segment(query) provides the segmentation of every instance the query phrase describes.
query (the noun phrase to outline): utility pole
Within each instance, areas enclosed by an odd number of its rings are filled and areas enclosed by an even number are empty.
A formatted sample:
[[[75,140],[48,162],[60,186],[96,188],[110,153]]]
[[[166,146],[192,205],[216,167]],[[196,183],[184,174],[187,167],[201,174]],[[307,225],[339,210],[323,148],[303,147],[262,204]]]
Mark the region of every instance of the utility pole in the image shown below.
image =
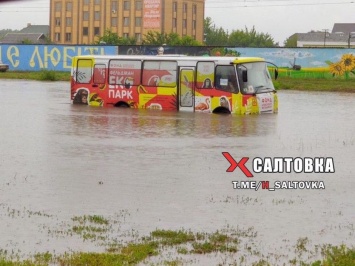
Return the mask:
[[[348,48],[352,47],[351,46],[351,38],[354,38],[355,36],[355,32],[349,32],[348,43]]]
[[[326,45],[326,39],[328,31],[328,29],[323,29],[324,33],[324,48]]]

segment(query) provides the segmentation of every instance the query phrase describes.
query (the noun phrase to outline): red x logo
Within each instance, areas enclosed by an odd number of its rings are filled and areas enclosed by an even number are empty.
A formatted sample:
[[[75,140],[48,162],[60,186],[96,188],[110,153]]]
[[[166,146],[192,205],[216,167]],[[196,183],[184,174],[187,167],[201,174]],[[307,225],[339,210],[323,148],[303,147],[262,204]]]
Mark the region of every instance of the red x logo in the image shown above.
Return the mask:
[[[248,169],[245,165],[245,164],[249,159],[249,157],[244,157],[238,162],[227,152],[222,152],[222,155],[228,160],[231,165],[230,166],[226,171],[227,172],[234,172],[234,170],[238,167],[239,167],[246,177],[250,178],[254,176],[253,175]]]

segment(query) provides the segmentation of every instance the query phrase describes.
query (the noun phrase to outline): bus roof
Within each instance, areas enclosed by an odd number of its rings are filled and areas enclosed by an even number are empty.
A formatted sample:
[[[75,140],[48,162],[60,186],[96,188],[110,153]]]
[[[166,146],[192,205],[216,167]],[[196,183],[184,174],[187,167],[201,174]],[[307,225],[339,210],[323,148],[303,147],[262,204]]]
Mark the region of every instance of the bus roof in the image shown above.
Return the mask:
[[[223,64],[239,64],[253,62],[265,62],[265,59],[260,57],[244,57],[222,56],[195,56],[177,55],[171,54],[173,55],[85,55],[75,56],[76,59],[83,58],[91,58],[99,60],[123,59],[130,60],[155,60],[157,59],[165,61],[182,61],[180,62],[189,61],[212,61]]]

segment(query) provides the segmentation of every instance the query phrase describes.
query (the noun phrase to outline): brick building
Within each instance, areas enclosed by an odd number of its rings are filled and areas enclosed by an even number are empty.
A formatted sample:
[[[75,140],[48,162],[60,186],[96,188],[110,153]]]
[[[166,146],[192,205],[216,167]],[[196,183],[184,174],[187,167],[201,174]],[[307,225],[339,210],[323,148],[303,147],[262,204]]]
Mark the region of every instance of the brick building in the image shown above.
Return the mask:
[[[181,37],[187,35],[192,37],[198,41],[203,42],[204,12],[205,0],[97,0],[50,0],[50,38],[54,43],[63,44],[91,44],[97,41],[97,36],[103,36],[106,29],[108,29],[122,37],[132,37],[136,39],[139,44],[144,36],[148,31],[157,31],[161,33],[178,33]]]

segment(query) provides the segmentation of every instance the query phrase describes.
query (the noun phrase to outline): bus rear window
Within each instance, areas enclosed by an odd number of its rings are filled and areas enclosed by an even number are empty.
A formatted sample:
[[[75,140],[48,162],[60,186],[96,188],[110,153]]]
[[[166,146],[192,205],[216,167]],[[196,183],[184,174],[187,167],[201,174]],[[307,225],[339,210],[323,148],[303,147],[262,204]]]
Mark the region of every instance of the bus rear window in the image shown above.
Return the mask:
[[[77,70],[74,74],[74,77],[77,83],[90,83],[92,76],[93,61],[90,59],[79,59],[77,62]]]
[[[171,87],[176,87],[177,69],[177,63],[174,61],[145,61],[143,65],[142,85],[148,86]]]

